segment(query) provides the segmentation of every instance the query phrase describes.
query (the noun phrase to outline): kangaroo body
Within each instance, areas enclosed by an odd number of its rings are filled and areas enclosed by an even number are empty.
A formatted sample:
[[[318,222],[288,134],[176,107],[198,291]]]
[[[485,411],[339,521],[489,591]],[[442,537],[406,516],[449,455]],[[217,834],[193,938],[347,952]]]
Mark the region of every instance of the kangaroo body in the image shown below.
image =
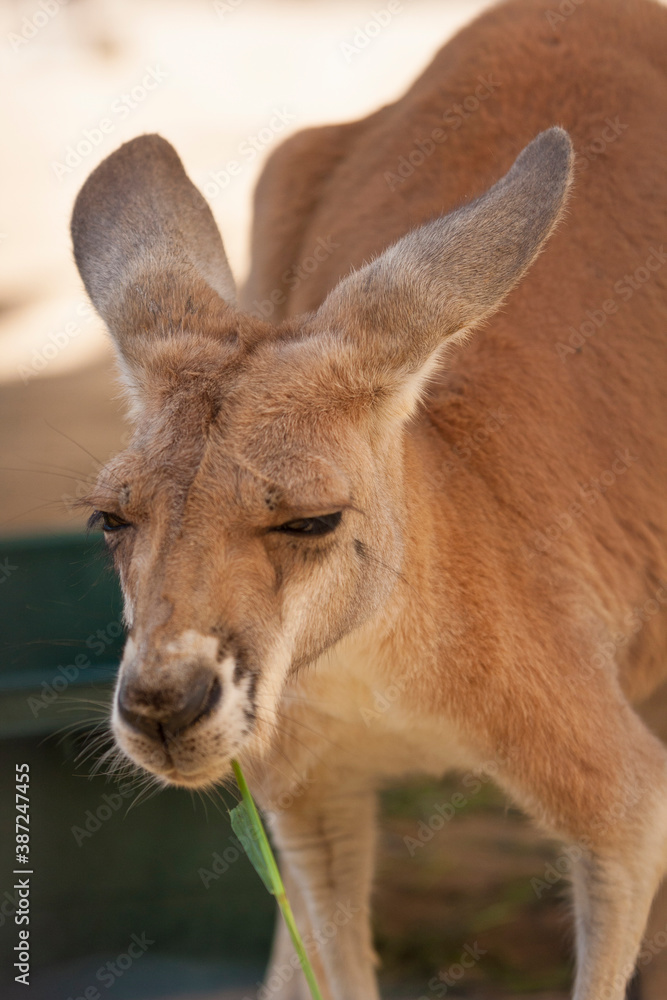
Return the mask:
[[[117,687],[112,725],[122,752],[166,782],[197,788],[226,777],[232,756],[240,758],[271,820],[300,927],[316,941],[315,960],[326,1000],[372,1000],[377,997],[370,920],[375,794],[381,783],[411,773],[484,768],[548,833],[566,842],[573,865],[578,961],[574,1000],[622,1000],[667,858],[667,756],[631,706],[651,695],[667,676],[666,439],[665,265],[667,12],[646,0],[587,0],[566,17],[533,0],[514,0],[488,11],[447,45],[404,98],[360,122],[298,133],[271,157],[257,190],[252,273],[239,311],[221,242],[209,211],[165,141],[147,136],[123,147],[96,170],[79,195],[73,218],[74,250],[86,287],[116,340],[137,426],[132,445],[103,474],[89,501],[108,534],[123,584],[130,632]],[[268,982],[281,1000],[307,997],[300,977],[279,978],[294,956],[280,928]]]

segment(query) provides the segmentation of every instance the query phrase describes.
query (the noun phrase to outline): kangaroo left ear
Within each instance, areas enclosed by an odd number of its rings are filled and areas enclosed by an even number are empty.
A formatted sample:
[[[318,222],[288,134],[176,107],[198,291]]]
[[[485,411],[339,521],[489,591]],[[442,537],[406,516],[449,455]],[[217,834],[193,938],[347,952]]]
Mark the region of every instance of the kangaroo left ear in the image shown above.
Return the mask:
[[[491,315],[530,266],[553,230],[561,214],[572,177],[573,151],[568,134],[558,127],[541,133],[523,150],[508,173],[479,199],[408,234],[375,260],[339,283],[314,316],[314,328],[329,345],[325,350],[331,355],[342,351],[369,388],[377,400],[387,399],[394,413],[404,417],[413,412],[429,374],[437,362],[442,348],[455,334],[468,330]]]
[[[107,325],[124,361],[140,360],[146,339],[168,336],[187,325],[205,333],[221,326],[220,320],[235,303],[234,283],[218,228],[206,201],[189,179],[174,148],[158,135],[143,135],[123,145],[103,161],[88,178],[75,201],[71,225],[75,259],[90,298]]]

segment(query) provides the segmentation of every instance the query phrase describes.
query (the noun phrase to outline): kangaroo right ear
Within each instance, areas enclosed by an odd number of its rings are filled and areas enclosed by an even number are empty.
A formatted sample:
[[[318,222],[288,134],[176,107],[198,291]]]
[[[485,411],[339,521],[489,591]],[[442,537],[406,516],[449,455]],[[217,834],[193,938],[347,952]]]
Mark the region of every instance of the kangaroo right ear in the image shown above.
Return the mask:
[[[222,318],[229,318],[229,307],[235,303],[234,283],[217,226],[204,198],[190,181],[174,148],[158,135],[147,135],[129,141],[104,160],[88,178],[75,201],[71,229],[76,263],[91,300],[108,327],[122,355],[127,361],[136,360],[147,338],[161,338],[180,333],[197,313],[197,333],[219,338]]]
[[[332,291],[314,316],[312,328],[325,336],[331,358],[347,351],[346,369],[353,374],[354,398],[362,391],[388,403],[384,411],[402,420],[414,412],[431,372],[441,360],[443,348],[454,335],[473,328],[495,312],[533,262],[561,217],[572,178],[573,153],[571,140],[565,131],[555,126],[541,133],[520,153],[511,169],[481,197],[412,231],[364,267],[344,278]]]

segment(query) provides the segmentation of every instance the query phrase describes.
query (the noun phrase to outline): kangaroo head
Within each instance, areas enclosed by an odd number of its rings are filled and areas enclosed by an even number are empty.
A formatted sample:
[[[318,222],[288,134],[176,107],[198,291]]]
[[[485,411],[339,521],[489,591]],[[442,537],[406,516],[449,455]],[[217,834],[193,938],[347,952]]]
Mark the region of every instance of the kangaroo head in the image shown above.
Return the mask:
[[[528,267],[557,221],[571,176],[571,146],[564,131],[551,128],[524,149],[509,173],[480,199],[413,232],[337,285],[318,311],[273,327],[235,308],[233,280],[212,214],[169,144],[157,136],[143,136],[121,147],[94,171],[78,196],[71,223],[76,260],[89,295],[114,338],[135,430],[129,447],[105,467],[88,499],[112,553],[123,588],[129,632],[115,690],[112,725],[118,745],[135,762],[170,783],[197,788],[224,778],[236,754],[261,754],[270,746],[283,689],[290,677],[387,606],[405,555],[404,428],[446,343],[490,315]]]

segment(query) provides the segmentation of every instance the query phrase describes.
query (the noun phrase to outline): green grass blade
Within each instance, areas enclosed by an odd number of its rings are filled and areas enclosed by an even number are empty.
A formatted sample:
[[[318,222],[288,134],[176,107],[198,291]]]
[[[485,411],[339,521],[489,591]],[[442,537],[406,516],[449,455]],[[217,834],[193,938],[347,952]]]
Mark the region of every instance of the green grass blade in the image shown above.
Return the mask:
[[[312,967],[296,924],[274,856],[260,817],[238,761],[231,762],[242,797],[242,803],[230,812],[233,829],[241,842],[251,862],[262,879],[268,891],[275,896],[288,929],[312,995],[313,1000],[323,1000]]]
[[[275,894],[275,887],[272,882],[271,875],[262,852],[257,833],[245,801],[243,801],[229,813],[233,830],[241,843],[253,866],[262,880],[269,893]]]

